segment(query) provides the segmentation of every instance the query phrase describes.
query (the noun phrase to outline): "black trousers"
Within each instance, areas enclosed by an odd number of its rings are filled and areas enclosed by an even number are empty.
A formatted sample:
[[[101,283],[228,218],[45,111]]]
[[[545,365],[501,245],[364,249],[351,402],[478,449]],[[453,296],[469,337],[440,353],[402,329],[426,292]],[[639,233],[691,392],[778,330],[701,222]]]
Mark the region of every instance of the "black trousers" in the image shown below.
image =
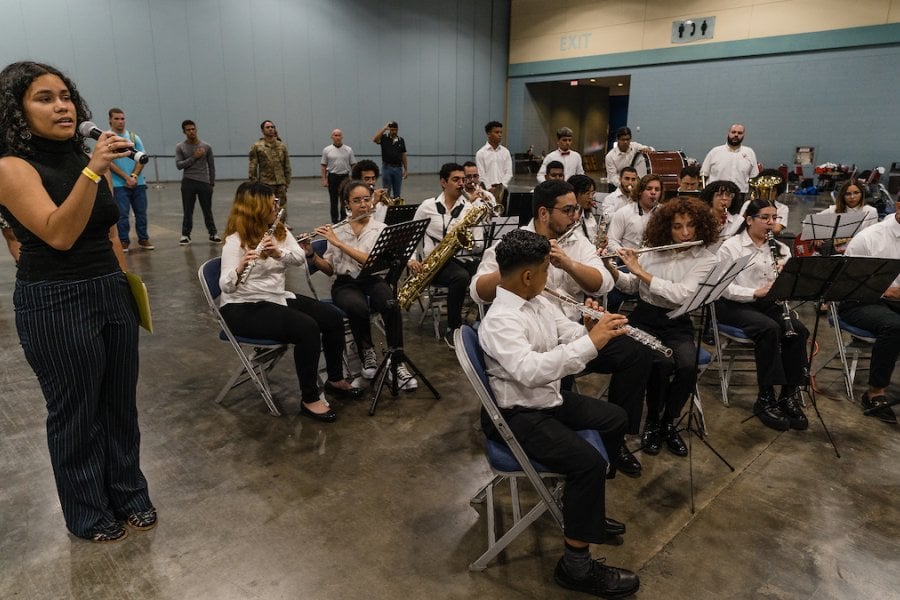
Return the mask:
[[[669,319],[666,314],[670,309],[655,306],[640,300],[629,318],[629,324],[655,336],[674,351],[672,357],[665,357],[662,353],[654,351],[651,354],[653,362],[647,386],[647,422],[668,424],[674,422],[680,415],[695,386],[697,380],[696,353],[693,326],[689,316],[685,315],[675,320]]]
[[[464,261],[454,258],[449,260],[433,279],[433,283],[448,287],[447,305],[448,321],[448,329],[454,330],[460,327],[462,322],[462,309],[472,275],[477,271],[479,261],[474,259]]]
[[[385,327],[385,335],[389,348],[399,348],[403,346],[402,317],[400,308],[394,301],[394,295],[390,285],[379,276],[369,276],[355,279],[347,275],[338,275],[332,287],[332,299],[346,314],[361,358],[364,349],[373,347],[371,332],[369,300],[373,310],[381,314]]]
[[[210,236],[215,236],[217,232],[212,211],[213,186],[203,182],[184,178],[181,183],[181,193],[183,210],[182,235],[190,237],[193,225],[193,214],[196,201],[198,199],[203,215],[206,228]]]
[[[76,536],[89,537],[99,524],[152,508],[145,478],[139,466],[140,435],[136,402],[136,387],[138,376],[138,328],[135,304],[124,275],[120,272],[87,280],[77,281],[16,282],[14,297],[17,330],[26,359],[38,378],[47,406],[47,439],[58,495],[67,528]]]
[[[605,504],[605,491],[607,463],[595,448],[576,434],[576,430],[593,429],[599,432],[611,461],[615,461],[622,444],[627,421],[626,415],[620,407],[588,397],[564,391],[562,406],[541,410],[521,408],[501,409],[511,430],[527,454],[553,471],[566,475],[566,481],[562,501],[564,520],[564,535],[569,538],[592,543],[604,542]],[[483,410],[482,423],[484,433],[502,442]]]
[[[856,302],[841,302],[838,308],[841,318],[849,324],[869,331],[875,335],[876,341],[873,347],[868,383],[873,388],[884,388],[889,385],[900,351],[900,302],[881,299],[880,303],[864,304]]]
[[[310,403],[317,401],[319,397],[317,372],[320,352],[324,351],[328,379],[334,381],[343,379],[343,363],[344,335],[343,321],[338,311],[328,305],[309,297],[299,296],[294,299],[287,299],[287,307],[270,302],[238,303],[225,304],[221,309],[222,316],[234,334],[239,336],[264,339],[294,344],[294,361],[303,402]]]
[[[764,387],[777,385],[800,386],[805,382],[805,369],[807,365],[807,342],[809,335],[808,329],[797,318],[792,318],[793,329],[798,335],[791,338],[782,337],[782,309],[779,304],[764,302],[741,303],[721,298],[716,303],[717,318],[721,323],[740,328],[754,341],[754,348],[758,385]]]
[[[634,434],[639,432],[646,388],[653,361],[650,348],[625,336],[620,336],[608,342],[586,366],[585,372],[612,374],[609,390],[609,402],[623,408],[627,416],[627,433]],[[563,379],[562,389],[571,389],[574,378],[570,376]]]
[[[349,178],[349,174],[336,174],[328,172],[327,176],[328,190],[329,194],[331,217],[332,223],[336,223],[342,220],[346,217],[346,209],[339,199],[339,192],[341,183],[345,180]]]

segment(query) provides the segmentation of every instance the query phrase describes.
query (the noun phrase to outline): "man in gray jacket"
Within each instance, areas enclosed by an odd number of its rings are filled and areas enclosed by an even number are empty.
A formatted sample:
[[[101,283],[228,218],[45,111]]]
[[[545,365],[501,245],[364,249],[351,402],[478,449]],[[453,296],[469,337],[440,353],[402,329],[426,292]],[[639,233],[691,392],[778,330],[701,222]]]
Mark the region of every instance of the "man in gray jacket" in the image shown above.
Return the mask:
[[[183,246],[190,244],[193,224],[193,214],[196,198],[199,200],[210,242],[219,244],[222,240],[218,235],[211,208],[215,175],[213,152],[211,146],[197,137],[197,128],[193,120],[184,120],[182,124],[182,129],[186,137],[185,141],[176,146],[176,167],[184,172],[181,187],[183,211],[182,235],[179,244]]]

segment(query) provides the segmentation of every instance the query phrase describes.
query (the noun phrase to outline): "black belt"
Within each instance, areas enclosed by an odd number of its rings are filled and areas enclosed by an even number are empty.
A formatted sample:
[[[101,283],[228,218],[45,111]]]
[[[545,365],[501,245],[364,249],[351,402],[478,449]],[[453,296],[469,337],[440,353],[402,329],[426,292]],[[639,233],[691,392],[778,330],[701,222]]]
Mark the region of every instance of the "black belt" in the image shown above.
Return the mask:
[[[398,164],[383,162],[383,166],[388,167],[394,167],[394,168],[398,167],[402,167],[402,164]]]

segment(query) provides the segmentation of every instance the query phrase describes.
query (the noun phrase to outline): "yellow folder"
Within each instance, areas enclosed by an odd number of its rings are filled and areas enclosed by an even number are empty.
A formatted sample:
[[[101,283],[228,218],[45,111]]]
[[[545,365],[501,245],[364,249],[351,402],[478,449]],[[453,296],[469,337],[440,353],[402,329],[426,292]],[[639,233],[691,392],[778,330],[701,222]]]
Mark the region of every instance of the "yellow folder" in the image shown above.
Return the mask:
[[[127,272],[125,274],[134,298],[138,308],[139,320],[139,324],[150,333],[153,334],[153,326],[148,292],[146,286],[138,274]]]

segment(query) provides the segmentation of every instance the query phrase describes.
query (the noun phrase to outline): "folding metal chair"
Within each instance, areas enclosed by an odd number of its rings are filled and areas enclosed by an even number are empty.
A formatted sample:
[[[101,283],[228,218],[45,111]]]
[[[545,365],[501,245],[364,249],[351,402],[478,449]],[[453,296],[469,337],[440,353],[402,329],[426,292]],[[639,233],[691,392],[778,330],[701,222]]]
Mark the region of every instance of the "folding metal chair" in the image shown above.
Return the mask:
[[[870,332],[853,326],[840,319],[836,302],[831,302],[829,309],[828,322],[833,328],[835,333],[836,349],[813,370],[814,377],[836,357],[839,356],[848,400],[854,401],[853,387],[857,370],[867,370],[867,367],[860,367],[860,359],[871,359],[871,350],[876,340],[876,336]],[[842,333],[847,333],[850,337],[850,342],[845,342]],[[848,356],[850,357],[848,365]]]
[[[472,498],[472,504],[486,502],[488,549],[470,565],[470,570],[484,570],[491,561],[545,512],[549,511],[562,531],[563,517],[560,503],[564,482],[564,475],[550,471],[538,462],[530,460],[524,450],[514,436],[496,404],[485,370],[484,356],[475,331],[465,324],[455,332],[454,339],[455,351],[460,365],[505,445],[485,436],[486,457],[495,477]],[[497,538],[494,496],[494,489],[504,481],[509,482],[512,505],[513,524]],[[526,478],[538,493],[538,501],[523,517],[518,492],[518,478]],[[608,456],[599,433],[593,430],[582,430],[577,433],[597,448],[608,463]],[[550,488],[543,480],[550,479]]]
[[[271,340],[247,338],[233,335],[218,308],[217,300],[221,293],[219,282],[221,267],[221,258],[217,257],[204,262],[198,270],[198,276],[204,295],[213,314],[221,329],[219,335],[220,339],[230,344],[238,355],[241,363],[221,390],[215,400],[216,404],[221,404],[228,392],[232,389],[248,381],[252,381],[273,415],[278,416],[282,413],[276,404],[272,395],[267,375],[278,363],[291,345]],[[249,353],[245,351],[245,347],[251,348]]]
[[[755,364],[754,343],[742,329],[723,324],[717,321],[715,306],[713,302],[710,306],[710,316],[712,323],[712,328],[715,344],[715,357],[718,366],[722,396],[722,401],[725,406],[730,406],[728,398],[728,389],[731,377],[735,369],[735,360],[751,360],[754,365],[752,369],[755,373]],[[723,357],[727,352],[728,358],[727,367],[723,367]]]

